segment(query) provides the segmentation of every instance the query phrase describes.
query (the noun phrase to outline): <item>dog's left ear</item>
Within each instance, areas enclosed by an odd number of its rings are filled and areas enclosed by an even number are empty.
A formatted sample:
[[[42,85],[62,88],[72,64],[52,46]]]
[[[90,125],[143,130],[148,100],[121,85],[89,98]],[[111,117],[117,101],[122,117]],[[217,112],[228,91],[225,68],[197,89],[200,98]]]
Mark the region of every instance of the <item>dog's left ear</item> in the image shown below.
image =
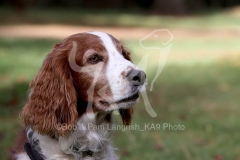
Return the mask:
[[[61,136],[67,134],[73,127],[77,122],[78,115],[77,108],[77,97],[75,89],[73,85],[71,73],[70,68],[68,61],[68,56],[72,46],[72,44],[68,44],[63,42],[62,43],[55,45],[54,49],[48,55],[44,61],[42,67],[37,75],[33,80],[30,85],[31,90],[26,104],[23,109],[21,115],[24,122],[27,127],[30,127],[34,130],[38,131],[40,134],[52,136]]]

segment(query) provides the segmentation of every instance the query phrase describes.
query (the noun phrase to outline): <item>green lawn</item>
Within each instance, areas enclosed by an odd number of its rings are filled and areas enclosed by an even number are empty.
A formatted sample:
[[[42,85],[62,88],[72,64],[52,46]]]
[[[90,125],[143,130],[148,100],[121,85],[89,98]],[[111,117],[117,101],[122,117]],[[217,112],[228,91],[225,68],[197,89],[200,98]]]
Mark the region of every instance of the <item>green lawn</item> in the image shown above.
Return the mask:
[[[169,54],[169,58],[163,71],[155,83],[153,92],[148,92],[149,100],[157,113],[157,117],[153,118],[147,113],[142,102],[136,106],[134,118],[132,123],[138,125],[143,129],[145,123],[157,124],[170,123],[171,125],[180,124],[185,126],[185,130],[181,131],[177,131],[165,129],[142,131],[118,131],[114,134],[115,146],[119,148],[119,154],[123,160],[136,160],[141,159],[156,160],[160,159],[175,160],[198,160],[215,159],[222,157],[227,160],[236,160],[240,159],[240,129],[239,125],[240,101],[239,97],[240,93],[240,57],[236,55],[233,57],[226,53],[236,53],[240,49],[236,40],[201,42],[188,40],[182,41],[173,41],[174,45]],[[39,69],[44,58],[51,48],[58,40],[45,40],[0,38],[0,142],[0,159],[6,159],[7,150],[13,143],[15,137],[21,126],[18,114],[26,99],[28,90],[28,85]],[[141,49],[137,40],[127,40],[126,43],[133,52],[134,62],[137,64],[141,57],[147,53],[145,49]],[[154,75],[157,63],[152,61],[154,56],[149,63],[147,73],[149,84]],[[174,56],[178,53],[185,53],[187,48],[195,57],[191,57],[187,59],[179,59]],[[219,52],[223,50],[226,55],[222,56],[211,55],[211,52]],[[205,56],[201,56],[199,50],[206,51],[209,61],[205,61]],[[210,46],[220,46],[222,49],[215,48]],[[118,124],[120,118],[116,116],[116,121]],[[150,41],[153,44],[158,42]]]

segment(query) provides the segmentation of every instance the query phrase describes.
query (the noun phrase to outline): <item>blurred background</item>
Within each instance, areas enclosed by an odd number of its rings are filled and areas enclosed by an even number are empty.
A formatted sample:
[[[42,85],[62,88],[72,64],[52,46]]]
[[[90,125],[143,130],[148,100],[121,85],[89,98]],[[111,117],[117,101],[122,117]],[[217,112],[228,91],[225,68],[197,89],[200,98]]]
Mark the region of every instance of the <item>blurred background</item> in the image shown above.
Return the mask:
[[[149,85],[156,73],[161,53],[159,49],[145,49],[140,45],[139,40],[145,37],[156,29],[168,29],[175,38],[171,41],[172,46],[169,52],[165,67],[156,81],[152,92],[148,91],[149,100],[157,114],[157,118],[152,118],[147,112],[142,101],[137,105],[132,123],[144,127],[144,123],[157,124],[169,123],[173,125],[180,124],[185,126],[185,130],[181,131],[169,130],[162,130],[134,131],[128,130],[124,132],[116,131],[114,135],[115,146],[119,148],[118,153],[123,160],[136,160],[141,159],[156,160],[160,159],[175,160],[240,160],[240,128],[239,124],[240,102],[240,8],[240,0],[135,0],[131,1],[123,0],[104,0],[100,1],[94,0],[1,0],[0,5],[0,142],[0,159],[7,159],[8,150],[13,143],[18,132],[22,127],[19,112],[26,102],[29,84],[40,68],[45,56],[49,53],[54,44],[59,42],[64,38],[75,33],[97,30],[109,33],[121,40],[132,53],[134,63],[138,64],[142,57],[148,54],[147,76]],[[163,43],[169,41],[169,35],[161,31],[157,38],[151,37],[144,41],[145,45],[155,47],[162,47]],[[116,123],[120,123],[120,118],[116,116]]]

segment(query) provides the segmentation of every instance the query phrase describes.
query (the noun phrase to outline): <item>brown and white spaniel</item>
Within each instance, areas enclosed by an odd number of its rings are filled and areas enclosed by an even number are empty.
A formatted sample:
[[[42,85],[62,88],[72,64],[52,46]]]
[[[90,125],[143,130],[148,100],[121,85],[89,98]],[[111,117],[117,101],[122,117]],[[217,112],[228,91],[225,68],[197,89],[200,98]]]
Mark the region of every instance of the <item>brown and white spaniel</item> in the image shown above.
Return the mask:
[[[140,92],[145,90],[145,73],[132,63],[130,56],[121,43],[112,36],[106,33],[98,32],[87,32],[73,35],[65,39],[60,43],[55,45],[52,51],[46,57],[39,72],[30,84],[30,91],[28,99],[21,113],[21,116],[27,128],[20,138],[16,148],[13,151],[12,159],[19,160],[114,160],[118,159],[111,142],[111,130],[108,128],[112,125],[111,115],[114,110],[118,110],[121,116],[124,125],[130,124],[131,118],[133,111],[132,107],[138,99]]]

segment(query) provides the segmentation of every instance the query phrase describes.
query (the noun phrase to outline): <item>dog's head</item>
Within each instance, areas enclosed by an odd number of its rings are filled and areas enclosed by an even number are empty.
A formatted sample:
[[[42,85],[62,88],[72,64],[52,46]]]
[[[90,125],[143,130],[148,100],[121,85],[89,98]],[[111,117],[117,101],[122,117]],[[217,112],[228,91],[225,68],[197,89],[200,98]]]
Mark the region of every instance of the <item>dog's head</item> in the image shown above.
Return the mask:
[[[136,103],[140,92],[145,89],[144,83],[146,77],[145,73],[133,64],[130,58],[130,54],[126,50],[121,43],[112,36],[108,34],[100,32],[87,32],[73,35],[65,39],[60,43],[55,45],[51,53],[49,53],[44,62],[41,69],[30,85],[31,90],[27,102],[22,111],[22,117],[26,125],[42,134],[49,135],[65,135],[70,130],[62,130],[56,129],[56,125],[75,125],[80,116],[87,112],[87,106],[91,106],[93,112],[110,112],[114,110],[119,110],[124,124],[129,124],[133,110],[132,106]]]

